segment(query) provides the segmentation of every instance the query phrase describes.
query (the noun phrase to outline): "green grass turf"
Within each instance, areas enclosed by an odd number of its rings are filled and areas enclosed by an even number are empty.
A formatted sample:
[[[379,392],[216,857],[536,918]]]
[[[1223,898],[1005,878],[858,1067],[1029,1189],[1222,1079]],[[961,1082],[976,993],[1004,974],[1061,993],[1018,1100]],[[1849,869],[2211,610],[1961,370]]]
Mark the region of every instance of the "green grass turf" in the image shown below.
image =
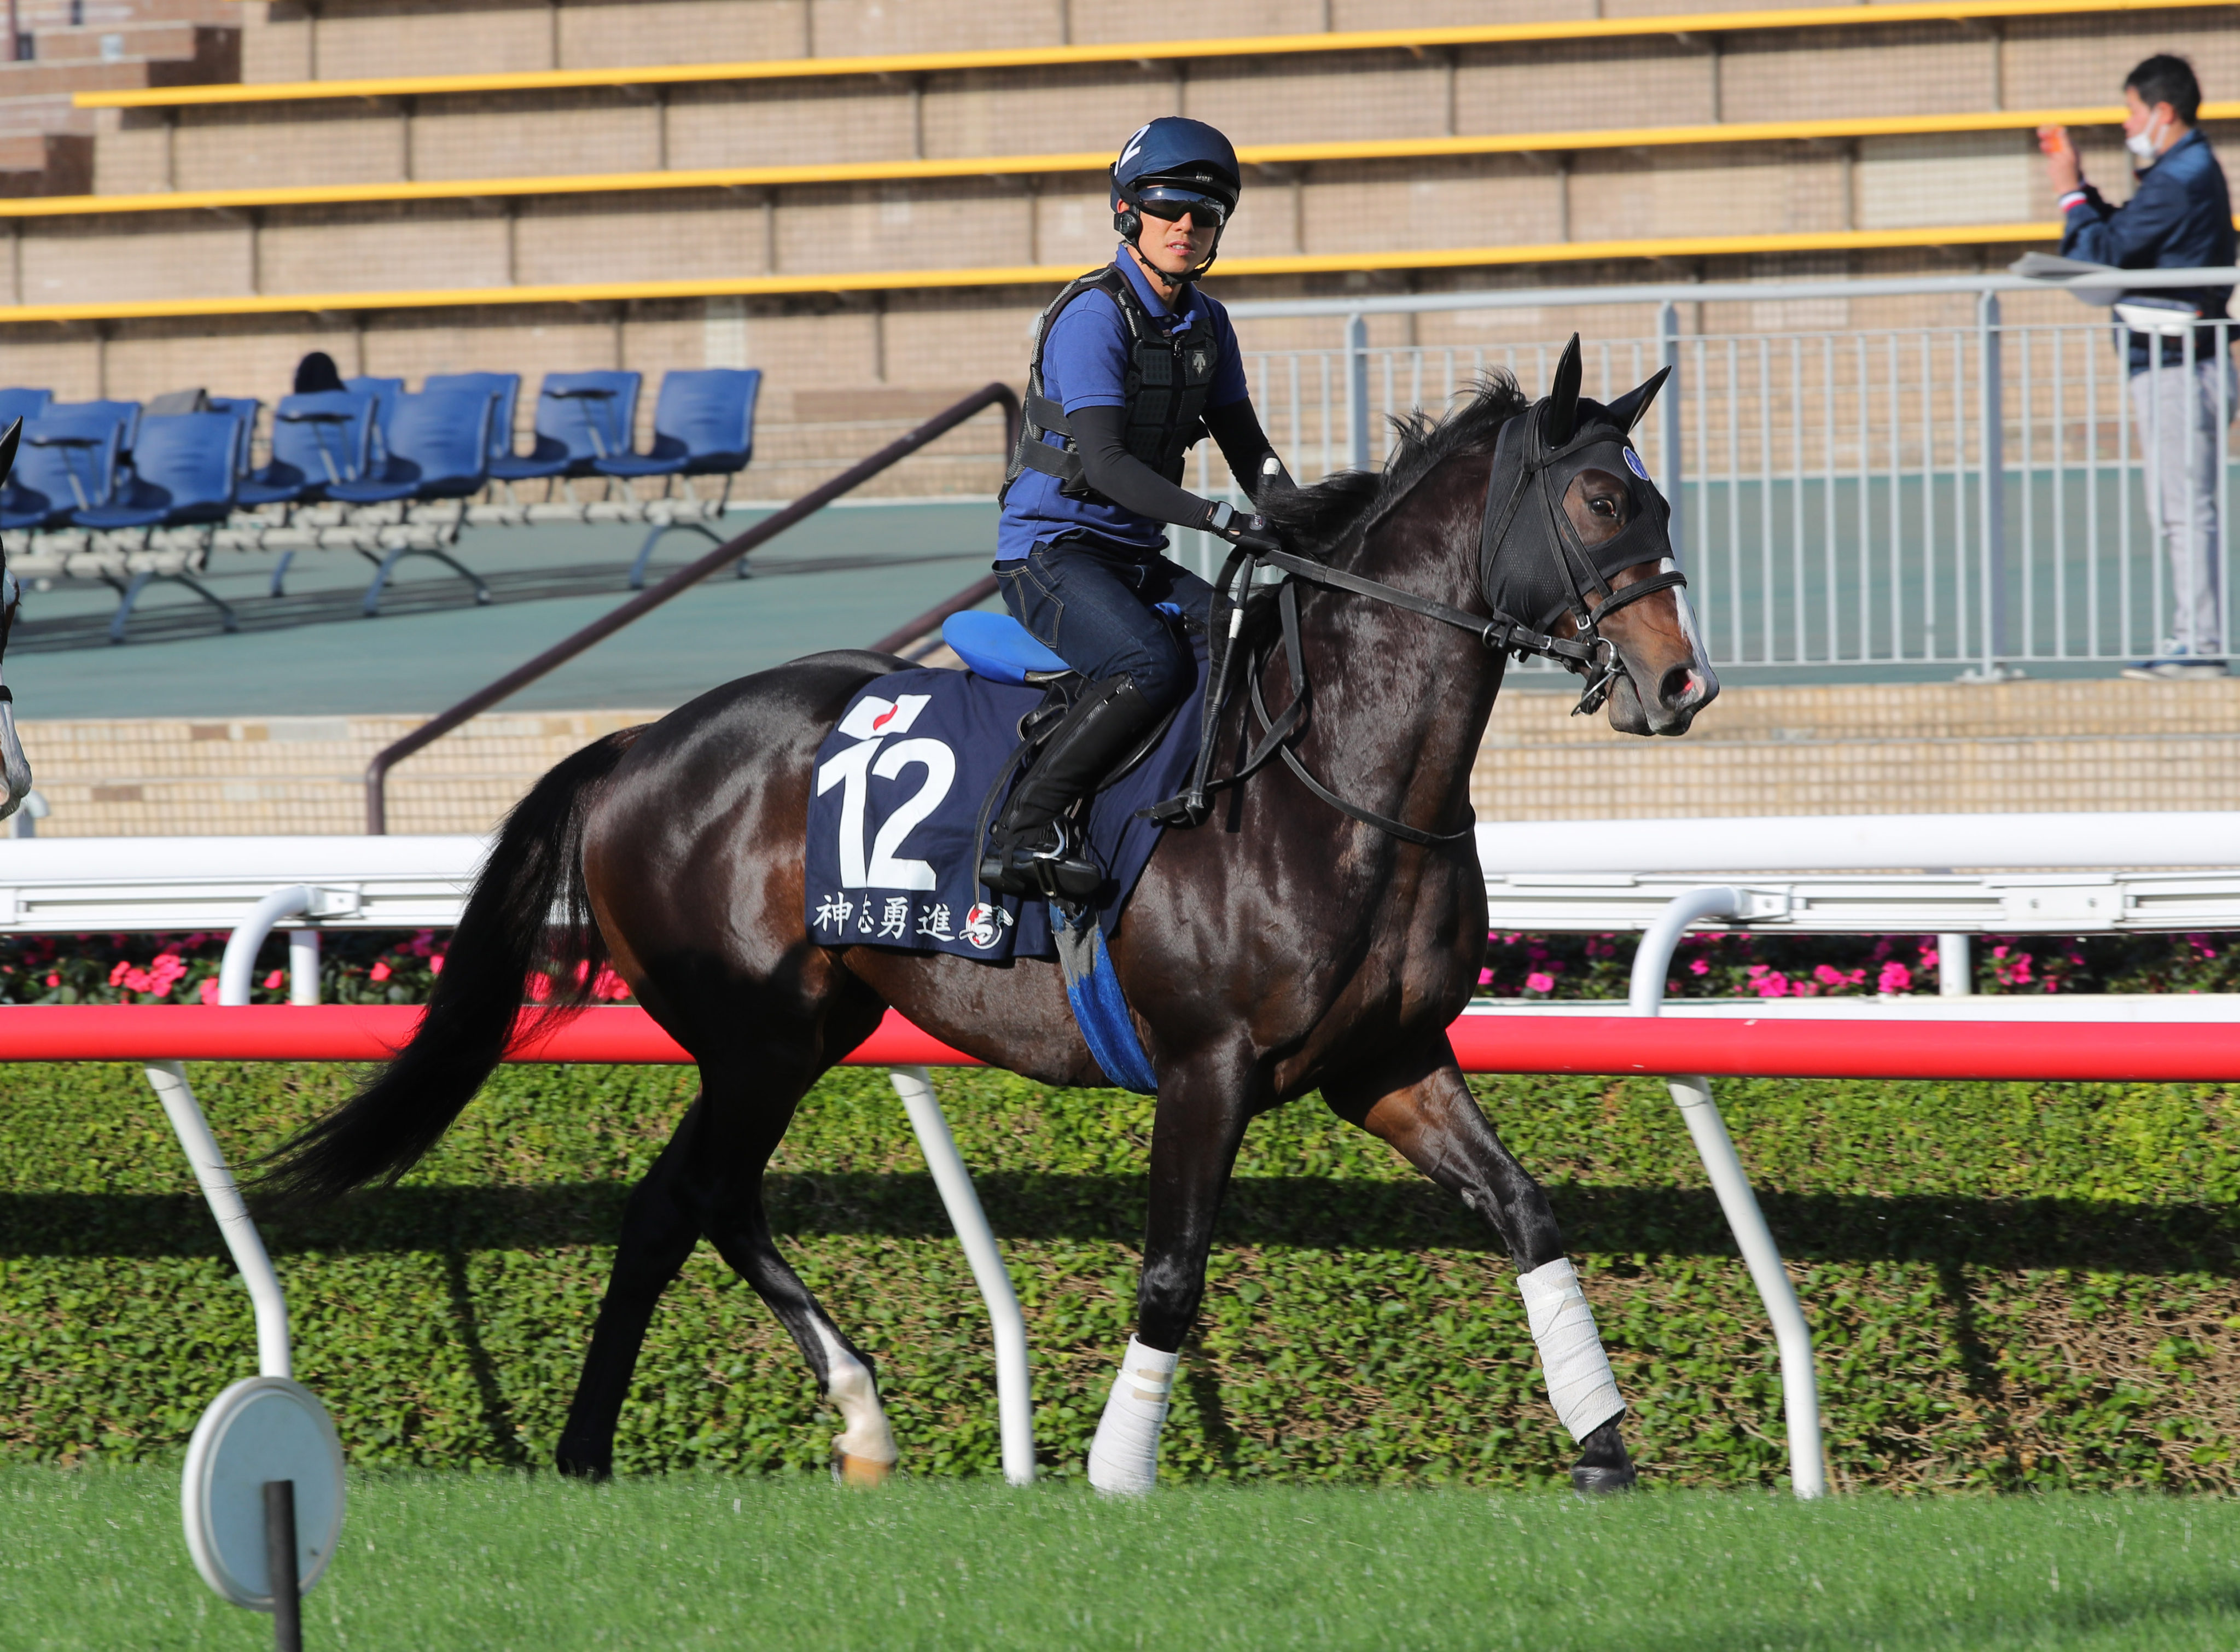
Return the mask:
[[[865,1494],[806,1477],[654,1476],[590,1488],[541,1475],[357,1474],[341,1555],[306,1606],[306,1644],[317,1648],[935,1648],[1336,1647],[1595,1649],[2211,1648],[2240,1644],[2240,1503],[2139,1495],[1903,1499],[1865,1494],[1809,1506],[1761,1494],[1661,1492],[1589,1506],[1566,1495],[1210,1486],[1164,1490],[1148,1501],[1110,1503],[1074,1485],[1015,1490],[989,1481],[900,1482]],[[194,1575],[179,1534],[175,1469],[0,1469],[0,1645],[17,1648],[250,1649],[270,1644],[268,1622],[217,1602]]]

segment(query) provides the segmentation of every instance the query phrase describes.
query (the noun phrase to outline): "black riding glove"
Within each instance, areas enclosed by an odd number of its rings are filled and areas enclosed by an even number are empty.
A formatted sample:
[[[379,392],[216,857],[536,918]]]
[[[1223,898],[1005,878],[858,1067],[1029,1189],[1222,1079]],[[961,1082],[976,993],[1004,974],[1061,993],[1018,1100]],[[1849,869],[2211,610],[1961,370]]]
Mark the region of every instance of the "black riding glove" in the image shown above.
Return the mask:
[[[1224,501],[1211,504],[1201,526],[1257,556],[1264,556],[1272,552],[1288,551],[1290,548],[1279,532],[1262,516],[1237,512]]]

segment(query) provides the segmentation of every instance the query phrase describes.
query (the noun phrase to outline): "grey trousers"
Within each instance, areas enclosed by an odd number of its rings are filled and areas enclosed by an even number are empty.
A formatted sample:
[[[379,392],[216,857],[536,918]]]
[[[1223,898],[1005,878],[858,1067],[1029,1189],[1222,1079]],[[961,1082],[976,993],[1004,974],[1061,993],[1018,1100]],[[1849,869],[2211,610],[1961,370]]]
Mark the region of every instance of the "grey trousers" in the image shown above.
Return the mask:
[[[2171,599],[2170,628],[2162,651],[2194,658],[2217,658],[2224,653],[2220,583],[2221,535],[2217,498],[2220,417],[2240,412],[2232,367],[2213,358],[2193,364],[2152,367],[2134,375],[2129,382],[2144,470],[2146,502],[2166,559]]]

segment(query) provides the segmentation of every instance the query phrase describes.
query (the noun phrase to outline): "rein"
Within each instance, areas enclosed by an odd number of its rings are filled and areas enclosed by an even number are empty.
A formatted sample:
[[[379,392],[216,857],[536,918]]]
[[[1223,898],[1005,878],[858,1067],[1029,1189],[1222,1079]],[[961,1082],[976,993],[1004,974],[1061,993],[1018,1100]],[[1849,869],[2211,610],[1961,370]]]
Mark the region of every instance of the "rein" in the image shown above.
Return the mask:
[[[1550,658],[1590,680],[1571,715],[1590,714],[1601,707],[1622,668],[1613,644],[1599,634],[1599,625],[1615,612],[1652,594],[1686,586],[1685,576],[1673,569],[1614,591],[1589,562],[1597,598],[1590,603],[1579,588],[1568,556],[1557,556],[1575,594],[1570,608],[1580,622],[1577,638],[1557,638],[1497,612],[1490,618],[1286,551],[1250,552],[1240,547],[1229,555],[1215,583],[1216,592],[1231,610],[1214,683],[1204,699],[1201,742],[1187,790],[1141,813],[1164,824],[1196,826],[1210,814],[1211,793],[1240,784],[1277,756],[1314,795],[1350,818],[1422,847],[1458,841],[1472,830],[1470,825],[1450,833],[1429,832],[1350,803],[1313,776],[1292,747],[1306,723],[1309,693],[1298,616],[1298,581],[1346,592],[1470,633],[1492,652]],[[1254,576],[1262,563],[1291,575],[1278,590],[1281,639],[1296,694],[1280,714],[1270,714],[1261,681],[1269,649],[1259,652],[1248,673],[1249,700],[1262,736],[1231,774],[1217,781],[1209,779],[1217,720],[1228,697],[1230,674]],[[1520,486],[1497,522],[1490,503],[1480,533],[1489,566],[1524,491]],[[1226,596],[1241,564],[1243,571],[1237,602]]]

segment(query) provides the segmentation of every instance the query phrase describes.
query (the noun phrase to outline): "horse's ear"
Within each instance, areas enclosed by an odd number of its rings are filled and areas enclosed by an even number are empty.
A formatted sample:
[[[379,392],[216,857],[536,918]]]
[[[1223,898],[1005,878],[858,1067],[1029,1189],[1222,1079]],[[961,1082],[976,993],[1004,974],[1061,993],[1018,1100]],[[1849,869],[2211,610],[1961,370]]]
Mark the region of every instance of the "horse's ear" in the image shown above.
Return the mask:
[[[1609,404],[1607,410],[1608,418],[1623,431],[1630,432],[1637,426],[1673,370],[1669,365],[1660,369],[1648,380]]]
[[[1577,404],[1583,376],[1582,350],[1578,334],[1573,334],[1557,366],[1550,384],[1548,410],[1543,428],[1543,438],[1549,448],[1560,447],[1570,441],[1577,430]]]
[[[23,422],[20,416],[10,425],[4,435],[0,435],[0,484],[3,484],[11,470],[14,459],[17,454]]]

